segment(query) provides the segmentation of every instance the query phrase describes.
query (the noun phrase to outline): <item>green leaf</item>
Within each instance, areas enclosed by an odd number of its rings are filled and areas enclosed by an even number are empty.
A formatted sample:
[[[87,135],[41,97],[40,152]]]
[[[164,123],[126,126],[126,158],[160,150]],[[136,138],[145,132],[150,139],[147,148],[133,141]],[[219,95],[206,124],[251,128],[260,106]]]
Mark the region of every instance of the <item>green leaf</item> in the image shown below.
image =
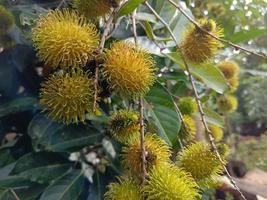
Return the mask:
[[[83,125],[75,125],[65,126],[62,124],[54,122],[48,119],[44,115],[39,114],[34,117],[30,123],[28,129],[28,133],[32,139],[33,145],[36,150],[47,150],[57,152],[71,151],[70,152],[76,151],[86,146],[92,145],[101,142],[102,138],[105,136],[101,133],[95,128]]]
[[[178,146],[178,135],[180,128],[181,122],[179,116],[177,112],[174,104],[174,100],[167,90],[158,82],[156,82],[149,92],[145,97],[145,98],[147,105],[146,107],[148,112],[147,115],[152,118],[159,131],[159,135],[170,145],[174,147]]]
[[[216,125],[222,128],[224,127],[224,119],[219,114],[212,110],[207,108],[203,108],[204,114],[205,112],[206,119],[208,123]],[[199,117],[200,117],[200,114],[198,113],[194,114]]]
[[[23,188],[19,188],[14,190],[17,195],[18,196],[20,200],[36,200],[38,196],[42,193],[47,186],[45,185],[40,185],[35,183],[34,185],[29,187]]]
[[[225,38],[232,42],[235,43],[241,43],[248,42],[248,41],[264,35],[267,35],[267,29],[256,29],[252,28],[251,30],[247,31],[241,31],[234,34],[230,36],[228,37],[230,38]]]
[[[3,167],[13,162],[14,160],[14,159],[10,151],[10,149],[0,149],[0,159],[1,157],[0,162],[0,167]]]
[[[77,200],[79,197],[82,191],[85,178],[84,179],[83,172],[80,170],[73,170],[67,174],[57,180],[48,187],[42,195],[40,199],[41,200]]]
[[[10,174],[13,175],[17,175],[28,179],[34,182],[43,183],[48,183],[65,173],[70,168],[71,164],[69,161],[60,155],[55,153],[43,152],[40,152],[36,153],[30,153],[25,155],[18,160],[14,168],[11,172]]]
[[[153,23],[157,23],[157,18],[152,14],[140,12],[138,13],[136,13],[136,20],[145,21],[147,21]]]
[[[19,176],[7,176],[9,177],[0,178],[0,188],[18,188],[32,186],[34,183],[30,181],[26,178]]]
[[[144,2],[146,1],[144,0],[130,0],[124,4],[120,9],[117,15],[117,17],[119,17],[132,13],[138,6]]]
[[[155,39],[154,38],[154,34],[152,28],[149,23],[150,22],[145,21],[144,23],[144,27],[147,37],[151,40]]]
[[[10,189],[2,189],[4,190],[0,190],[0,200],[16,200],[13,194],[12,194]]]
[[[91,188],[90,189],[90,193],[88,199],[101,200],[102,200],[105,192],[106,191],[105,188],[106,185],[104,180],[105,178],[105,176],[98,171],[96,171],[93,178],[93,184]]]
[[[36,108],[38,104],[38,100],[36,98],[32,97],[22,97],[17,99],[16,99],[9,102],[5,103],[0,106],[0,117],[3,117],[8,115],[11,114],[22,112]]]
[[[228,89],[228,84],[220,70],[216,68],[213,64],[207,63],[203,64],[199,64],[198,66],[189,63],[190,66],[189,67],[191,72],[194,77],[202,79],[203,82],[210,88],[214,90],[219,93],[222,93]],[[164,54],[168,57],[173,61],[178,64],[181,68],[185,70],[186,69],[180,55],[176,52],[171,52],[173,53]]]

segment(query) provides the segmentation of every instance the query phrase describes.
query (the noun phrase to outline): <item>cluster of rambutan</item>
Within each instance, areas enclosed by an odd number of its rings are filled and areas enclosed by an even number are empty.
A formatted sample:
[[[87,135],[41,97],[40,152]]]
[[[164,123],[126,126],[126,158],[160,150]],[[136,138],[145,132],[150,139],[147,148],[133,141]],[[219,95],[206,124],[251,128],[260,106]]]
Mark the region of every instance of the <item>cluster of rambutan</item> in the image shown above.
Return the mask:
[[[231,113],[235,111],[237,109],[238,105],[238,101],[237,99],[232,93],[238,88],[239,84],[239,78],[240,68],[238,64],[233,61],[229,60],[225,60],[227,61],[223,61],[218,64],[218,68],[220,69],[229,85],[230,88],[228,92],[227,93],[222,95],[217,98],[217,102],[218,110],[222,113]]]
[[[144,95],[152,85],[155,79],[154,69],[154,62],[151,56],[145,51],[127,42],[115,42],[111,44],[110,49],[105,50],[103,54],[98,55],[99,39],[98,29],[81,14],[74,10],[64,9],[62,10],[53,10],[40,18],[32,33],[32,39],[37,52],[38,57],[49,67],[54,71],[42,85],[40,96],[40,102],[49,117],[54,120],[68,124],[73,123],[84,122],[86,113],[92,113],[94,97],[94,80],[91,73],[85,70],[85,67],[88,62],[95,60],[101,60],[101,77],[108,83],[110,91],[119,96],[134,99]]]
[[[86,70],[86,64],[92,61],[99,63],[101,76],[109,85],[109,90],[114,94],[126,99],[136,99],[146,94],[155,80],[155,63],[151,56],[144,50],[129,43],[121,41],[112,43],[109,49],[105,49],[103,54],[99,55],[99,46],[100,40],[98,31],[95,25],[87,20],[90,18],[96,18],[110,12],[112,7],[116,6],[121,0],[114,0],[110,1],[98,0],[85,1],[81,0],[73,0],[73,9],[53,10],[42,16],[33,30],[32,38],[38,57],[54,71],[42,85],[40,95],[40,103],[47,114],[51,119],[67,124],[85,122],[87,114],[93,111],[95,83],[91,73]],[[171,160],[171,148],[155,133],[146,132],[144,140],[147,176],[144,187],[140,187],[141,179],[143,172],[142,167],[139,116],[137,112],[130,110],[121,110],[113,114],[110,118],[108,128],[110,135],[123,144],[122,155],[122,164],[125,169],[125,175],[119,178],[117,183],[110,184],[104,199],[111,200],[140,200],[144,199],[153,200],[176,200],[195,199],[201,196],[199,188],[203,186],[208,187],[213,184],[216,177],[222,173],[223,166],[215,153],[211,150],[210,146],[202,142],[192,143],[196,133],[196,127],[193,115],[197,109],[197,105],[193,97],[182,97],[178,103],[183,115],[184,121],[179,135],[190,144],[180,152],[175,161]],[[193,25],[187,31],[181,46],[182,53],[189,62],[196,63],[208,62],[222,44]],[[221,30],[213,20],[199,20],[201,27],[219,37],[223,34]],[[223,160],[226,153],[225,147],[221,149]]]
[[[126,199],[133,200],[142,200],[146,199],[153,200],[176,200],[195,199],[201,196],[200,187],[213,187],[216,183],[216,179],[222,172],[223,166],[215,153],[211,150],[210,146],[204,143],[200,142],[190,144],[179,153],[175,161],[171,160],[171,150],[167,143],[154,133],[146,133],[144,143],[146,154],[146,164],[147,176],[143,187],[140,187],[143,174],[141,162],[142,162],[142,153],[140,141],[140,136],[138,124],[139,118],[136,112],[131,110],[121,110],[111,116],[109,122],[109,129],[112,135],[115,139],[124,144],[122,151],[122,164],[125,169],[124,174],[118,178],[118,183],[112,183],[108,186],[108,190],[105,195],[105,200],[122,200]],[[226,151],[221,151],[223,160],[225,160]]]
[[[201,64],[205,63],[210,62],[211,58],[215,55],[219,48],[223,46],[221,42],[215,39],[223,36],[223,30],[217,25],[215,21],[207,19],[200,19],[197,26],[193,24],[188,27],[184,33],[184,37],[181,43],[181,51],[185,59],[191,64]],[[236,90],[239,85],[239,77],[240,69],[237,63],[230,61],[221,61],[217,66],[224,76],[229,85],[229,89],[226,93],[222,95],[217,98],[217,104],[218,110],[222,113],[230,113],[236,110],[238,105],[238,102],[236,98],[232,93]],[[184,116],[184,122],[181,129],[180,135],[183,140],[188,141],[194,139],[196,133],[195,121],[190,115],[197,110],[197,105],[191,97],[183,97],[178,101],[178,106]],[[210,131],[216,142],[219,142],[223,137],[223,132],[222,128],[218,126],[213,124],[209,124]],[[205,33],[208,32],[212,35]],[[213,35],[214,37],[210,36]]]

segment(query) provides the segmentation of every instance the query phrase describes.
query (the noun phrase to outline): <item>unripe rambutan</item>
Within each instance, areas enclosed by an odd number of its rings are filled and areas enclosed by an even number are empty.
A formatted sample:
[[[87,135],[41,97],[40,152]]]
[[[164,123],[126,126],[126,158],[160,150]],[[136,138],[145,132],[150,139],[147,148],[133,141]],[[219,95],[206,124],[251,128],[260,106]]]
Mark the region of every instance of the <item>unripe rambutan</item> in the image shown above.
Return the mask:
[[[57,10],[50,11],[47,15],[43,16],[38,20],[37,25],[33,30],[32,36],[33,44],[37,50],[37,54],[41,60],[45,62],[46,65],[56,68],[57,67],[67,68],[70,67],[77,67],[84,66],[88,60],[92,59],[95,51],[97,50],[99,41],[99,36],[95,26],[87,21],[84,16],[79,16],[76,12],[65,9],[61,11]]]
[[[80,13],[89,18],[94,18],[106,15],[106,14],[110,13],[112,7],[117,6],[118,6],[121,0],[73,0],[72,6]]]
[[[217,106],[219,111],[223,113],[231,113],[235,111],[237,109],[238,105],[238,101],[236,97],[232,95],[228,94],[226,95],[221,95],[221,96],[217,98]]]
[[[182,168],[186,171],[190,173],[199,185],[208,186],[214,181],[213,177],[219,176],[222,172],[223,168],[222,165],[216,155],[210,148],[210,146],[200,142],[192,144],[186,148],[177,156],[178,166]]]
[[[142,195],[140,186],[134,181],[130,179],[122,178],[118,178],[118,183],[113,183],[109,184],[108,189],[108,190],[105,194],[104,200],[142,200],[144,199]]]
[[[236,76],[239,75],[240,69],[240,68],[236,62],[232,61],[223,61],[218,64],[218,67],[224,75],[224,76],[228,81],[231,77],[232,78]]]
[[[181,126],[180,132],[179,135],[181,138],[182,139],[186,141],[190,141],[194,139],[196,135],[196,124],[194,120],[191,116],[187,115],[184,115],[183,118],[183,122],[184,122]]]
[[[59,74],[51,75],[48,80],[41,85],[42,87],[40,93],[40,104],[44,107],[44,111],[46,111],[51,119],[62,122],[68,124],[72,123],[85,122],[85,113],[89,113],[92,111],[93,103],[93,94],[94,89],[93,84],[94,81],[88,77],[88,74],[83,72],[79,69],[76,70],[69,73],[63,73]]]
[[[163,163],[169,162],[170,153],[169,146],[160,138],[156,135],[155,134],[147,133],[145,136],[145,141],[144,141],[146,153],[146,158],[147,162],[146,164],[148,172],[153,166],[157,166]],[[128,146],[124,147],[123,148],[122,153],[123,151],[122,158],[123,158],[122,162],[123,164],[129,171],[138,176],[142,174],[141,161],[141,156],[142,154],[139,135],[136,136],[129,139]]]
[[[230,153],[230,149],[228,145],[223,143],[221,143],[217,145],[217,149],[220,155],[224,158],[228,157]]]
[[[196,112],[198,108],[197,105],[197,104],[194,98],[190,96],[186,97],[183,97],[179,99],[178,106],[182,114],[186,115],[190,115]]]
[[[129,139],[130,138],[135,135],[139,135],[140,126],[139,123],[139,113],[131,110],[120,110],[112,115],[110,118],[108,125],[108,130],[115,139],[122,143],[126,143]]]
[[[10,12],[4,7],[0,5],[0,35],[3,35],[7,33],[13,25],[14,25],[15,21],[14,17],[11,12]]]
[[[112,90],[120,96],[126,98],[136,98],[142,96],[148,92],[150,87],[152,86],[155,80],[155,76],[154,71],[155,71],[154,64],[155,64],[152,58],[148,53],[143,50],[139,48],[135,48],[131,43],[123,42],[116,42],[111,45],[111,49],[106,51],[105,59],[105,63],[103,69],[103,73],[110,86],[111,90]]]
[[[211,132],[211,134],[215,140],[217,142],[221,141],[223,139],[224,133],[222,129],[221,127],[220,129],[220,127],[216,125],[210,124],[208,127]],[[208,133],[206,133],[206,134],[208,138]]]
[[[202,63],[207,61],[213,57],[216,53],[218,49],[218,48],[223,47],[223,44],[209,35],[204,32],[194,25],[190,24],[188,28],[186,30],[184,34],[184,37],[181,43],[181,49],[186,59],[186,60],[190,61],[194,63]],[[218,37],[222,37],[223,35],[223,31],[216,23],[216,22],[210,19],[201,19],[197,22],[202,28],[214,35]]]
[[[199,196],[196,183],[190,174],[189,174],[175,166],[168,164],[158,166],[153,168],[149,174],[149,177],[143,190],[146,196],[147,196],[147,200],[190,200],[197,199]]]

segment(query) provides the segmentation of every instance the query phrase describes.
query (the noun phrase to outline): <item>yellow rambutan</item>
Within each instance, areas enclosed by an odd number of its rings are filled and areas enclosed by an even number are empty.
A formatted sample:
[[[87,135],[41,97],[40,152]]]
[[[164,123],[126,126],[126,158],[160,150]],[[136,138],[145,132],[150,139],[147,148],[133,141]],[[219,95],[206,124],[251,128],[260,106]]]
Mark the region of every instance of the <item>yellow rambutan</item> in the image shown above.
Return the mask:
[[[221,143],[217,145],[217,149],[220,155],[224,158],[228,157],[230,153],[230,149],[228,145],[224,143]]]
[[[190,174],[182,170],[177,167],[170,164],[164,164],[153,168],[149,174],[149,177],[143,190],[145,195],[147,196],[147,200],[191,200],[196,199],[200,196],[198,192],[197,185],[196,183]]]
[[[227,80],[236,76],[239,75],[240,69],[240,68],[236,62],[232,61],[228,60],[230,61],[223,61],[221,62],[217,65],[218,67],[224,75]]]
[[[135,111],[131,110],[120,110],[112,115],[108,123],[108,131],[110,132],[113,137],[122,143],[126,143],[129,139],[131,137],[134,135],[139,135],[140,126],[139,123],[139,113]]]
[[[111,49],[106,51],[105,57],[105,61],[103,69],[103,73],[110,86],[111,90],[112,90],[120,96],[126,98],[136,98],[141,96],[147,93],[149,89],[153,84],[155,80],[155,76],[154,71],[155,71],[153,58],[145,51],[139,48],[135,48],[132,43],[124,42],[116,42],[111,45]]]
[[[44,107],[44,111],[46,111],[51,119],[62,122],[68,124],[72,123],[85,122],[85,114],[92,112],[93,102],[93,98],[94,90],[93,83],[94,81],[90,78],[87,73],[82,72],[79,68],[68,73],[66,72],[56,74],[52,75],[41,85],[40,98],[40,104]]]
[[[210,146],[200,142],[196,143],[194,143],[186,147],[177,157],[177,162],[178,166],[182,168],[186,171],[190,173],[199,185],[207,186],[214,181],[214,177],[218,176],[222,173],[223,169],[222,165],[216,155],[210,148]]]
[[[230,86],[230,91],[233,92],[238,88],[239,84],[239,76],[235,76],[227,80]]]
[[[108,189],[108,190],[105,194],[104,199],[107,200],[142,200],[144,199],[142,195],[140,186],[133,180],[125,178],[118,178],[118,183],[113,183],[109,184]]]
[[[217,106],[219,111],[223,113],[231,113],[235,111],[237,109],[238,105],[238,101],[236,97],[230,94],[224,94],[226,95],[221,95],[221,96],[217,98]]]
[[[15,21],[14,17],[11,12],[7,10],[4,6],[0,5],[0,35],[3,35],[7,33],[13,25],[14,25]]]
[[[112,7],[117,6],[120,2],[122,0],[114,0],[110,1],[106,0],[73,0],[72,4],[75,9],[80,13],[89,18],[95,18],[101,16],[103,16],[109,13],[110,13]]]
[[[197,104],[194,98],[190,96],[186,96],[188,97],[183,97],[179,99],[178,104],[178,106],[182,114],[189,115],[190,115],[196,112],[198,108],[197,105]]]
[[[184,122],[181,126],[181,127],[179,135],[181,138],[182,139],[186,141],[190,141],[194,139],[196,134],[196,124],[193,118],[192,117],[188,115],[184,115],[183,118],[183,122]]]
[[[144,141],[146,153],[146,159],[147,161],[146,165],[148,172],[153,166],[157,166],[163,163],[168,162],[169,162],[170,152],[169,146],[158,136],[154,134],[148,133],[145,136],[145,141]],[[122,149],[123,154],[122,155],[122,164],[131,172],[138,177],[141,173],[142,175],[141,160],[141,156],[142,154],[139,135],[134,136],[136,137],[131,137],[127,144],[127,146]]]
[[[218,48],[223,47],[223,44],[219,41],[215,39],[191,23],[188,28],[186,30],[184,34],[184,37],[181,43],[181,50],[186,59],[186,60],[190,61],[194,63],[202,63],[207,61],[213,57],[216,53],[218,49]],[[218,37],[222,37],[223,35],[223,30],[218,26],[214,20],[208,19],[201,19],[197,22],[202,28],[214,35]]]
[[[210,124],[208,127],[211,132],[211,134],[215,140],[217,142],[221,141],[223,139],[224,133],[222,128],[216,125]],[[206,134],[208,138],[208,133],[206,133]]]
[[[41,17],[37,22],[37,26],[33,29],[32,36],[33,44],[37,50],[37,54],[41,60],[45,62],[45,64],[54,68],[59,67],[65,68],[72,67],[77,67],[84,66],[87,62],[89,60],[93,58],[94,54],[98,47],[99,41],[99,36],[96,28],[93,24],[88,22],[85,17],[79,15],[75,12],[70,10],[64,9],[63,11],[55,10],[51,11],[46,15]]]

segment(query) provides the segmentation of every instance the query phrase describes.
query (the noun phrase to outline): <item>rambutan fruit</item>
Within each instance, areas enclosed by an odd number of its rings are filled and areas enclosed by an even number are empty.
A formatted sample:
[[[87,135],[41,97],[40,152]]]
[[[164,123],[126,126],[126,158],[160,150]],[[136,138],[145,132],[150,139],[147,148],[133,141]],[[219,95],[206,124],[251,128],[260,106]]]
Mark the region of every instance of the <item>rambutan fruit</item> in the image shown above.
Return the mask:
[[[111,45],[111,49],[106,51],[105,60],[103,68],[103,74],[110,86],[111,91],[113,91],[120,96],[124,98],[137,98],[146,94],[155,81],[156,77],[154,73],[155,69],[154,66],[155,64],[151,56],[145,51],[139,48],[135,48],[132,43],[124,42],[116,42]]]
[[[32,36],[33,43],[37,51],[37,54],[40,59],[45,62],[45,64],[54,68],[61,67],[61,68],[78,67],[83,67],[88,61],[94,57],[94,52],[97,50],[99,42],[99,36],[96,28],[93,24],[88,22],[85,17],[79,16],[76,12],[69,10],[65,9],[61,11],[59,10],[53,10],[39,19],[35,28],[33,29]]]
[[[223,47],[223,44],[219,41],[209,35],[196,26],[192,24],[190,24],[188,28],[186,30],[184,34],[184,37],[181,43],[181,50],[186,60],[187,60],[193,63],[201,63],[209,61],[217,52],[219,48]],[[210,19],[201,19],[197,22],[201,27],[212,34],[217,37],[222,37],[223,35],[223,31],[216,23],[216,22]]]
[[[68,124],[72,123],[85,122],[85,113],[92,113],[94,88],[93,85],[94,81],[90,78],[88,74],[83,72],[79,68],[70,72],[65,72],[51,75],[46,82],[41,83],[40,99],[40,103],[45,111],[51,119]]]

